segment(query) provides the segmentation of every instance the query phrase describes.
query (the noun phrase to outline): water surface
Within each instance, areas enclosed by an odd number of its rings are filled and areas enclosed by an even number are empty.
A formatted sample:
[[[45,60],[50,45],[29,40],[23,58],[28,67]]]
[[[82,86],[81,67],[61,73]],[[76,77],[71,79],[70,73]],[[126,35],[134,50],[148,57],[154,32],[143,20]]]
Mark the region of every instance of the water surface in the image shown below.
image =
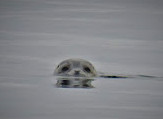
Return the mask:
[[[5,119],[84,119],[145,119],[162,119],[163,115],[163,79],[158,77],[163,77],[163,33],[163,4],[162,0],[73,0],[1,0],[0,3],[0,118]],[[95,88],[88,89],[78,88],[55,88],[56,79],[53,75],[54,68],[62,61],[70,58],[80,58],[85,59],[91,62],[99,72],[103,72],[108,74],[133,75],[142,75],[134,78],[115,79],[111,78],[99,78],[92,82]],[[157,77],[142,77],[148,75]]]

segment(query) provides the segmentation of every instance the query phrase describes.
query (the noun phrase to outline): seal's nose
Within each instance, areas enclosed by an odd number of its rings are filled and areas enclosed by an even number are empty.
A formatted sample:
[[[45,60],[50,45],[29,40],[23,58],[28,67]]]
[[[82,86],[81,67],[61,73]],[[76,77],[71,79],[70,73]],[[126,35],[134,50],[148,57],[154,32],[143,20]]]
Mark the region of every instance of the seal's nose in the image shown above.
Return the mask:
[[[80,73],[80,71],[79,70],[75,70],[74,74],[77,75],[81,74]]]

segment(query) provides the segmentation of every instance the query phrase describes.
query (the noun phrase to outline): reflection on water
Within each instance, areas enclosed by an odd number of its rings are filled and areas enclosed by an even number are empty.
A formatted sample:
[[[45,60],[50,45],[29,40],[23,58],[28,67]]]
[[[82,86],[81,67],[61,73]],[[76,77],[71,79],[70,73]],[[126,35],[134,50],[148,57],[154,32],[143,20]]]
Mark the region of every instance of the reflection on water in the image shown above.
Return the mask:
[[[97,77],[92,78],[80,77],[72,77],[66,76],[68,77],[60,76],[56,76],[57,81],[56,86],[60,88],[94,88],[94,86],[90,83],[96,79],[127,79],[125,78],[135,79],[136,77],[137,81],[140,77],[141,79],[141,80],[146,79],[150,80],[149,79],[159,80],[162,81],[162,77],[151,76],[147,75],[125,75],[127,76],[123,75],[112,75],[102,74],[104,75],[100,75]]]
[[[66,88],[93,88],[93,85],[91,83],[94,79],[83,78],[79,77],[59,77],[58,76],[56,85],[57,87]]]

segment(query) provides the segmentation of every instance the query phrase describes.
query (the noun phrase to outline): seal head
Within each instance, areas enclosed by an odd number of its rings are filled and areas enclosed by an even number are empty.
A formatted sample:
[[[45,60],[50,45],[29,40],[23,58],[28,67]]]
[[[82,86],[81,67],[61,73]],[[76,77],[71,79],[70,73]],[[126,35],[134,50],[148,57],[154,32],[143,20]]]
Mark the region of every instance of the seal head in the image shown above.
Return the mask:
[[[95,69],[93,65],[89,62],[85,60],[81,59],[68,59],[63,61],[57,66],[57,67],[54,72],[55,75],[60,76],[65,76],[80,77],[95,77],[97,74]]]

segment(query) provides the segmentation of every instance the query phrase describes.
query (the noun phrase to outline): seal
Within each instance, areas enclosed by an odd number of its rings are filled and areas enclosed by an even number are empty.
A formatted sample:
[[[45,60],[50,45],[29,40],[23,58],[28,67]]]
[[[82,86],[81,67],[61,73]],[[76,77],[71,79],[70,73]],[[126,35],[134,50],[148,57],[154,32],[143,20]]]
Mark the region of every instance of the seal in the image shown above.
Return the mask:
[[[54,72],[55,77],[56,76],[59,76],[59,78],[57,78],[57,84],[55,84],[59,87],[92,87],[91,82],[93,79],[93,78],[97,76],[97,73],[94,67],[89,61],[82,59],[68,59],[63,61],[56,67],[56,68]]]
[[[59,87],[72,87],[89,88],[94,87],[91,84],[91,82],[95,79],[100,78],[98,79],[104,78],[108,79],[109,78],[131,78],[136,76],[132,76],[128,75],[127,76],[123,75],[109,75],[105,73],[99,72],[97,74],[97,72],[94,67],[89,61],[82,59],[68,59],[63,61],[55,68],[54,75],[57,76],[57,81],[56,86]]]
[[[69,59],[62,61],[57,67],[55,70],[54,74],[58,76],[73,76],[88,77],[92,77],[97,76],[96,70],[95,69],[93,65],[89,62],[85,60],[81,59]]]

